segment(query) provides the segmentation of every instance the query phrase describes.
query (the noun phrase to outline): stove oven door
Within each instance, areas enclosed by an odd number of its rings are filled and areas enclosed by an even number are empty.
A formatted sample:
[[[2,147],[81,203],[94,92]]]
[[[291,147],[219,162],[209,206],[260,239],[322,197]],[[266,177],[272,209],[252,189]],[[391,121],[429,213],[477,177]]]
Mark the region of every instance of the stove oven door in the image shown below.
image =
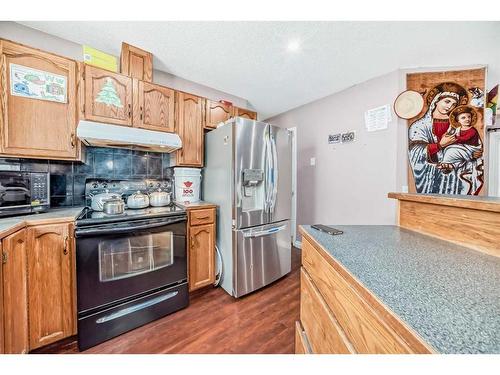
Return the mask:
[[[99,308],[138,297],[142,295],[167,286],[174,285],[187,279],[186,238],[186,217],[164,218],[148,220],[123,222],[93,227],[77,228],[76,235],[77,280],[78,310],[79,315],[90,313]]]

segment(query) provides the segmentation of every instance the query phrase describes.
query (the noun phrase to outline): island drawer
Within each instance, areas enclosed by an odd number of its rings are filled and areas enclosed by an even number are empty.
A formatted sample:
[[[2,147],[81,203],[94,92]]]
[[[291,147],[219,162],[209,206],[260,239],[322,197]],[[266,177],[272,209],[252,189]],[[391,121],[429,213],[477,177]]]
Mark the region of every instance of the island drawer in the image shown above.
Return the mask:
[[[193,226],[199,225],[210,224],[214,223],[215,219],[215,209],[211,208],[207,209],[201,209],[191,210],[189,211],[189,215],[190,225]]]
[[[350,285],[342,275],[333,268],[305,237],[303,238],[302,255],[302,263],[322,297],[354,348],[357,353],[409,353],[413,352],[406,343],[374,310]],[[391,314],[386,310],[384,316]]]
[[[341,354],[348,354],[354,352],[344,333],[322,297],[305,270],[301,267],[301,290],[300,313],[300,318],[313,353],[322,354],[336,353]]]

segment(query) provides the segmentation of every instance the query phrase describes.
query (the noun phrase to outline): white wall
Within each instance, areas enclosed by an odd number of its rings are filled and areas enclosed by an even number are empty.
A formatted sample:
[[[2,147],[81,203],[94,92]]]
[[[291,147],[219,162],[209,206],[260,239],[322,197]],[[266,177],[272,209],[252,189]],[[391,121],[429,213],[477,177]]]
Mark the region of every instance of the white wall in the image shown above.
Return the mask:
[[[297,224],[321,223],[328,224],[394,224],[396,220],[396,203],[386,197],[388,192],[398,190],[396,179],[398,129],[394,114],[388,129],[369,133],[364,129],[364,112],[369,109],[391,103],[399,89],[399,72],[394,72],[355,86],[341,92],[308,104],[267,120],[273,124],[283,127],[297,127],[297,147],[298,151],[297,166]],[[350,130],[356,131],[356,141],[350,144],[328,144],[328,135]],[[316,166],[310,166],[310,157],[316,157]]]
[[[8,22],[0,21],[0,37],[57,54],[80,61],[83,61],[83,53],[81,45],[13,22]],[[245,108],[251,108],[245,99],[190,81],[163,71],[154,70],[153,77],[154,82],[171,88],[187,92],[214,100],[219,100],[223,99],[232,102],[234,105]]]

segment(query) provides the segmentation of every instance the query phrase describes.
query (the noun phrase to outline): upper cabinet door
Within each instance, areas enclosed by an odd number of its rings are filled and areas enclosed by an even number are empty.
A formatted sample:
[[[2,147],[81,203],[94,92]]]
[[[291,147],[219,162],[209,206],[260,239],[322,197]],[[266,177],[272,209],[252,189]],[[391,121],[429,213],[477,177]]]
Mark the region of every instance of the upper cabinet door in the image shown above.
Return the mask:
[[[206,112],[205,116],[206,116],[205,128],[213,129],[216,128],[219,123],[224,122],[230,118],[232,113],[232,106],[230,105],[218,102],[207,100],[206,107]]]
[[[175,132],[174,118],[175,116],[175,91],[165,87],[134,79],[134,126],[146,129],[169,132]]]
[[[35,157],[59,159],[76,159],[78,155],[78,150],[75,134],[77,121],[76,90],[76,62],[72,60],[4,40],[0,40],[0,126],[2,137],[0,152],[10,156],[25,157]]]
[[[203,167],[203,111],[204,99],[197,96],[181,92],[177,92],[176,120],[177,118],[176,127],[177,131],[182,141],[182,149],[177,152],[177,158],[176,162],[177,166],[184,166]]]
[[[85,81],[85,103],[84,105],[85,119],[100,122],[131,126],[132,124],[132,78],[101,69],[86,64],[84,77]]]
[[[134,78],[148,82],[152,82],[153,70],[152,62],[153,58],[151,53],[123,42],[122,44],[121,59],[121,72],[124,74]]]
[[[232,107],[234,108],[234,116],[237,117],[241,117],[253,120],[257,120],[257,113],[249,110],[236,107]]]

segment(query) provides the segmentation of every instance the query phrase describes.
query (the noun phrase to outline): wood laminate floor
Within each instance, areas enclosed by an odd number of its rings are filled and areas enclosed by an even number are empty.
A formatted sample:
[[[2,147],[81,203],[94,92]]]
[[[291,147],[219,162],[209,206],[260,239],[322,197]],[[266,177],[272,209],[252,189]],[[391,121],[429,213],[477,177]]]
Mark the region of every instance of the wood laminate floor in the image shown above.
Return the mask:
[[[190,298],[190,305],[185,309],[136,329],[87,350],[81,353],[101,354],[124,353],[229,353],[294,353],[294,322],[299,319],[300,257],[300,250],[292,248],[292,272],[283,278],[261,290],[239,299],[234,299],[220,288],[210,288],[193,293]],[[36,350],[32,353],[53,353],[58,354],[79,353],[75,337]]]

